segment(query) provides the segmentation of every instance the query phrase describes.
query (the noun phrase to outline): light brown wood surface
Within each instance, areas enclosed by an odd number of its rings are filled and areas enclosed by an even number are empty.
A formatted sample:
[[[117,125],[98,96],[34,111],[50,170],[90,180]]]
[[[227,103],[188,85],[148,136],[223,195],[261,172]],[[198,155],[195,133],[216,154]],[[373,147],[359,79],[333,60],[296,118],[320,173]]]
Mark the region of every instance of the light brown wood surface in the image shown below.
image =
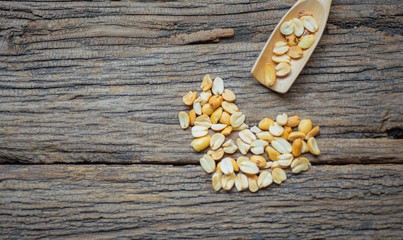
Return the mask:
[[[287,94],[276,94],[262,86],[250,76],[250,70],[272,30],[295,1],[203,1],[179,1],[46,2],[14,1],[0,2],[0,224],[1,239],[58,238],[62,239],[155,238],[302,238],[397,239],[403,237],[402,220],[403,107],[402,34],[401,24],[403,4],[398,1],[351,1],[333,0],[327,27],[310,60]],[[318,140],[323,155],[309,158],[315,166],[303,175],[293,176],[283,185],[256,193],[212,193],[210,179],[197,164],[201,155],[194,153],[189,145],[192,138],[190,132],[179,129],[177,112],[188,109],[180,100],[189,89],[198,90],[202,77],[207,73],[222,77],[227,87],[235,92],[237,104],[247,117],[246,121],[251,127],[264,117],[285,113],[310,118],[322,128]]]

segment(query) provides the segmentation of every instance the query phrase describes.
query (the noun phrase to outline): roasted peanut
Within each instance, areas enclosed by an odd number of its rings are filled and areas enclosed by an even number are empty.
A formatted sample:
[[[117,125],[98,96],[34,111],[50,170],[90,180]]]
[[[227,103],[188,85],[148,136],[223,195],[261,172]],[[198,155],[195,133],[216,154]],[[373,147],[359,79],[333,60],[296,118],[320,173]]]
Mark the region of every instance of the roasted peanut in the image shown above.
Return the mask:
[[[291,46],[286,54],[290,57],[294,59],[297,59],[302,57],[303,53],[302,48],[299,46],[292,46],[292,48]]]
[[[218,122],[220,119],[223,112],[222,108],[220,107],[218,108],[212,113],[210,117],[212,125],[213,124],[219,123]]]
[[[315,39],[314,35],[306,35],[301,37],[299,42],[298,45],[301,49],[306,49],[310,48],[313,44],[315,40]],[[291,55],[290,57],[292,57]]]
[[[211,97],[210,98],[208,102],[214,110],[221,106],[221,105],[223,101],[223,97],[218,95],[215,95]]]
[[[292,128],[297,127],[300,121],[299,116],[296,115],[288,118],[287,126]]]
[[[292,21],[294,25],[294,34],[298,37],[299,37],[303,34],[304,30],[304,25],[302,21],[298,18],[293,18]]]
[[[285,129],[281,126],[276,122],[275,121],[274,125],[269,127],[269,132],[274,136],[281,136],[283,134],[284,130]]]
[[[199,138],[194,139],[191,143],[191,145],[196,152],[198,152],[202,151],[207,148],[210,144],[210,137],[211,136],[207,135],[206,136]]]
[[[265,131],[269,130],[269,127],[274,125],[274,121],[272,119],[268,118],[263,118],[265,119],[262,119],[259,123],[258,127],[261,129]]]
[[[302,151],[302,140],[299,138],[298,138],[294,140],[292,144],[292,155],[296,157],[299,157],[301,155]]]
[[[288,75],[290,73],[291,69],[290,65],[287,63],[285,62],[281,62],[283,63],[279,63],[275,68],[276,72],[276,76],[280,77],[284,77]]]
[[[225,140],[225,136],[220,133],[217,133],[213,134],[210,140],[210,146],[212,150],[215,150],[221,147],[221,146],[224,142]]]
[[[299,124],[298,126],[298,130],[299,132],[303,132],[304,134],[308,134],[312,129],[312,121],[309,119],[302,119]]]
[[[257,167],[263,169],[266,165],[266,160],[263,156],[257,155],[253,155],[250,157],[250,161],[256,164]]]
[[[209,91],[212,87],[213,83],[212,79],[211,79],[209,74],[206,74],[204,77],[204,78],[201,84],[201,88],[203,92]]]
[[[291,165],[292,171],[294,173],[301,173],[299,172],[304,171],[308,170],[309,166],[311,165],[308,159],[306,158],[300,157],[302,158],[298,158],[294,159]]]
[[[223,101],[221,106],[222,106],[223,109],[227,112],[231,114],[236,113],[234,112],[238,112],[238,108],[237,105],[233,104],[235,103],[226,102],[228,101]]]
[[[230,118],[230,122],[232,127],[235,128],[239,127],[240,126],[244,123],[245,119],[245,115],[241,112],[236,112],[232,114]]]
[[[202,113],[209,116],[214,112],[214,110],[211,104],[208,103],[202,106]]]
[[[319,132],[319,126],[314,127],[311,131],[310,131],[306,134],[305,139],[306,140],[307,140],[312,137],[315,137]]]
[[[292,34],[287,36],[286,35],[285,39],[288,45],[291,46],[296,46],[298,44],[299,40],[295,34]]]
[[[312,137],[308,139],[307,143],[307,147],[310,153],[312,153],[314,155],[319,155],[320,153],[320,152],[316,139],[313,137]]]
[[[283,62],[290,63],[290,57],[288,55],[284,54],[280,56],[274,55],[272,57],[273,62],[278,63],[279,63]]]
[[[224,128],[221,133],[222,134],[225,136],[227,136],[231,133],[233,129],[232,126],[228,126]]]
[[[195,109],[191,109],[189,112],[189,122],[190,126],[193,126],[194,124],[194,122],[196,118],[196,114],[194,110]]]
[[[287,179],[286,173],[280,168],[275,168],[274,170],[273,168],[272,175],[273,181],[277,184],[281,184],[283,182]]]
[[[193,103],[197,97],[197,93],[192,91],[190,91],[184,96],[183,97],[183,101],[186,105],[191,106],[193,105]]]
[[[282,154],[280,153],[270,146],[267,146],[269,147],[265,147],[267,148],[265,149],[270,160],[275,161],[277,161],[279,156]]]
[[[185,112],[181,111],[178,116],[179,118],[179,122],[182,129],[187,129],[189,126],[190,120],[189,115]]]
[[[230,114],[228,112],[224,111],[223,111],[220,118],[219,122],[223,124],[230,125]]]
[[[264,84],[267,86],[271,86],[275,84],[276,80],[276,72],[274,66],[270,63],[266,63],[264,66],[264,75],[265,79],[264,80]]]
[[[216,165],[215,161],[211,158],[211,156],[205,154],[201,159],[200,157],[200,164],[204,170],[208,173],[211,173],[215,171]]]
[[[267,187],[273,182],[272,176],[270,172],[266,170],[264,170],[259,174],[258,181],[258,185],[260,189]]]
[[[308,30],[313,33],[314,31],[315,33],[318,29],[318,25],[315,19],[311,16],[303,16],[300,18],[303,23],[304,27]]]
[[[292,34],[294,30],[294,26],[292,22],[291,21],[287,21],[283,23],[280,27],[280,32],[284,35],[288,35]]]
[[[286,42],[282,41],[277,41],[279,42],[276,42],[273,49],[273,53],[277,55],[282,55],[286,53],[289,49],[289,47]]]
[[[222,94],[223,99],[228,102],[232,102],[235,101],[236,98],[234,93],[230,90],[229,89],[225,89]]]
[[[219,95],[223,93],[224,87],[224,83],[222,79],[218,77],[216,77],[213,82],[212,87],[212,93],[216,95]]]
[[[299,139],[304,139],[305,135],[303,132],[295,131],[297,132],[291,132],[288,137],[287,139],[291,142],[292,142],[296,139],[301,138]]]

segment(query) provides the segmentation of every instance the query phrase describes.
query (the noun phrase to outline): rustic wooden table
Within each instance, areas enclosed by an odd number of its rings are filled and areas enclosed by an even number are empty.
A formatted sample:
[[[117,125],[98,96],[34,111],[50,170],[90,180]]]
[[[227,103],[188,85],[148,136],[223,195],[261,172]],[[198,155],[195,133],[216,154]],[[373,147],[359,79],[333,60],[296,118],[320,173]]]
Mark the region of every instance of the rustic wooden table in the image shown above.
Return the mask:
[[[334,0],[326,30],[310,61],[289,92],[284,95],[276,94],[263,87],[250,76],[250,69],[271,32],[284,13],[292,6],[294,0],[258,1],[204,1],[101,2],[0,2],[0,238],[9,239],[37,238],[64,239],[90,239],[205,238],[234,239],[238,238],[347,239],[403,239],[403,139],[403,105],[402,38],[403,2],[395,0]],[[194,153],[189,146],[191,135],[178,127],[177,113],[185,108],[180,97],[190,89],[197,89],[205,73],[220,75],[237,95],[237,105],[246,113],[248,125],[256,124],[261,118],[284,112],[311,118],[322,127],[319,139],[322,155],[311,159],[313,166],[310,171],[289,178],[285,183],[256,193],[213,192],[209,178],[198,165],[199,154]]]

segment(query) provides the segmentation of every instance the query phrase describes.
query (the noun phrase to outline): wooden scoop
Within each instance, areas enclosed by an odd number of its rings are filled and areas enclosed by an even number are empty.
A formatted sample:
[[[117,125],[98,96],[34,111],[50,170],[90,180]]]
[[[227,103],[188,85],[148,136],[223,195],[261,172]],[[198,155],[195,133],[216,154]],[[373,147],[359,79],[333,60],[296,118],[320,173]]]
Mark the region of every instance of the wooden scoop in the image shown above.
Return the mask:
[[[298,0],[290,10],[285,15],[281,20],[272,33],[270,37],[256,61],[251,71],[252,76],[265,86],[279,93],[286,93],[294,82],[307,62],[318,43],[323,33],[328,17],[332,0]],[[272,61],[273,50],[274,44],[278,41],[286,41],[280,31],[280,27],[284,22],[298,17],[298,11],[306,10],[312,12],[313,16],[317,22],[318,26],[318,30],[314,33],[315,41],[309,49],[303,51],[303,56],[299,59],[291,59],[291,72],[285,77],[277,77],[275,85],[269,86],[265,84],[265,77],[264,70],[266,63],[270,63],[274,66],[278,65]]]

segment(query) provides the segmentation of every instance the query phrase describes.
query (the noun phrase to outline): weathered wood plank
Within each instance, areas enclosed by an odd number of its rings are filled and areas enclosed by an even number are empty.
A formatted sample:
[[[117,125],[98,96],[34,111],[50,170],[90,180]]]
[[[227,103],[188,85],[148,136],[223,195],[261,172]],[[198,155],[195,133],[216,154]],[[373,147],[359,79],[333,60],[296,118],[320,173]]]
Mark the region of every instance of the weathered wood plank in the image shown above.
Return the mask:
[[[321,126],[321,137],[325,139],[336,138],[341,140],[335,145],[329,144],[329,140],[323,140],[325,150],[333,154],[324,156],[323,162],[341,163],[362,161],[381,162],[386,158],[388,162],[402,162],[401,150],[389,150],[402,145],[400,139],[395,141],[383,138],[401,138],[403,125],[402,64],[402,37],[400,28],[397,24],[401,18],[401,2],[370,1],[365,3],[358,1],[334,1],[327,31],[307,67],[287,95],[277,95],[264,88],[249,76],[249,71],[270,31],[293,1],[264,1],[248,4],[243,2],[207,1],[198,3],[158,2],[149,3],[129,2],[97,3],[80,2],[66,3],[0,2],[0,56],[0,162],[143,162],[194,163],[199,158],[188,150],[189,134],[178,130],[176,113],[185,108],[179,99],[189,89],[196,89],[204,73],[215,73],[228,80],[227,86],[237,94],[239,108],[246,113],[248,124],[256,124],[261,118],[283,112],[311,118]],[[215,44],[180,45],[228,36],[232,28],[236,31],[234,37]],[[350,149],[351,142],[355,146],[363,146],[363,152],[353,156],[348,152],[337,153],[339,149]],[[378,151],[368,149],[367,142],[373,147],[383,147]]]
[[[403,233],[401,226],[403,217],[403,179],[402,175],[403,165],[378,165],[314,166],[309,172],[291,176],[282,186],[273,186],[256,194],[246,193],[214,193],[210,187],[210,180],[200,167],[193,166],[111,165],[53,165],[31,166],[6,165],[0,166],[0,231],[3,237],[10,239],[51,238],[75,239],[128,238],[144,239],[153,238],[220,238],[233,239],[241,237],[248,238],[338,239],[342,238],[355,239],[381,238],[398,239]]]

